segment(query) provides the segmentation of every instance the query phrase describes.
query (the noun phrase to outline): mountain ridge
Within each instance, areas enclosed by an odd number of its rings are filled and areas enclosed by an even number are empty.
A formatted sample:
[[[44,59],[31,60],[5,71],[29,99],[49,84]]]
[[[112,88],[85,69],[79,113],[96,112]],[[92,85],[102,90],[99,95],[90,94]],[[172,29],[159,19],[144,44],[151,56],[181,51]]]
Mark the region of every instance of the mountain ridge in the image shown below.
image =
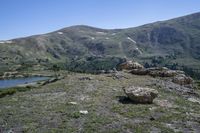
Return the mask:
[[[167,66],[175,69],[179,69],[179,67],[185,67],[195,69],[200,67],[200,55],[199,51],[200,47],[200,13],[193,14],[165,21],[161,21],[144,25],[137,27],[121,29],[103,29],[85,25],[80,25],[72,26],[48,33],[47,34],[35,35],[28,37],[13,39],[1,43],[0,46],[1,61],[0,65],[2,70],[11,65],[10,69],[20,69],[21,66],[34,65],[38,65],[43,66],[40,68],[45,68],[51,64],[61,64],[66,69],[81,71],[94,71],[104,69],[112,69],[125,60],[136,60],[148,66]]]
[[[106,30],[119,30],[128,29],[135,28],[151,24],[156,23],[168,21],[175,19],[179,19],[180,17],[180,19],[184,17],[190,17],[192,14],[192,16],[196,16],[198,17],[200,16],[200,12],[195,12],[197,13],[193,13],[188,15],[181,16],[174,18],[164,20],[156,21],[145,24],[143,24],[138,26],[134,26],[130,27],[132,26],[125,28],[104,28],[92,26],[88,25],[80,24],[68,26],[64,28],[60,28],[59,30],[52,31],[45,33],[40,33],[36,34],[23,37],[20,37],[8,39],[4,39],[0,40],[1,41],[6,41],[18,39],[21,39],[34,36],[43,35],[55,32],[55,31],[59,31],[63,29],[75,27],[86,27],[99,29]]]

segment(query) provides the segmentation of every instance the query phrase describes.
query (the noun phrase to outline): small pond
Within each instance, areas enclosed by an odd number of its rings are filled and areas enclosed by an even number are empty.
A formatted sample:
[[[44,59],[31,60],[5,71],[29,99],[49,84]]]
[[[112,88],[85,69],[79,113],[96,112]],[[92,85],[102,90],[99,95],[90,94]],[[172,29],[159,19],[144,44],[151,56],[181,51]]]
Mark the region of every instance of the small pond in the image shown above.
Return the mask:
[[[27,84],[36,82],[46,80],[50,78],[48,77],[25,77],[27,78],[22,78],[10,79],[0,80],[0,89],[13,87],[23,84]]]

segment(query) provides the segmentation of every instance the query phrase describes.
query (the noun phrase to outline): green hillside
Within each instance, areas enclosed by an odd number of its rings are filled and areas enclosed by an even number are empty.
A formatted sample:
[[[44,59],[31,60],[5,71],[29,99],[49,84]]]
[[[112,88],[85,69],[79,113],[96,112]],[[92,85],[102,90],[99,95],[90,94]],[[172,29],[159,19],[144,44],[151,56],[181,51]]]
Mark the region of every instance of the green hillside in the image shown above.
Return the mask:
[[[62,68],[76,71],[89,72],[100,70],[109,70],[114,68],[126,59],[136,60],[142,63],[146,66],[166,66],[175,69],[182,69],[187,70],[190,72],[197,71],[200,66],[200,22],[200,13],[190,15],[166,21],[157,22],[133,28],[109,30],[102,29],[86,26],[74,26],[62,29],[51,33],[40,35],[23,38],[14,39],[9,41],[0,41],[0,70],[3,71],[7,69],[13,70],[36,69],[43,69],[50,68],[53,64],[57,64]]]

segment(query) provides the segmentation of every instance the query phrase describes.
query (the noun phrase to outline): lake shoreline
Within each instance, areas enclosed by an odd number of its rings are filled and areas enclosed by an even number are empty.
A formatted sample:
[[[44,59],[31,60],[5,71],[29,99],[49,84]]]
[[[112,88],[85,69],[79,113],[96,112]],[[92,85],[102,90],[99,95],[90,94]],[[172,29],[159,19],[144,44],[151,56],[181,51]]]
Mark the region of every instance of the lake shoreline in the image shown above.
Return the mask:
[[[27,86],[31,85],[32,86],[38,84],[38,82],[40,82],[45,81],[50,79],[50,77],[42,76],[44,77],[33,76],[31,77],[16,78],[8,79],[4,79],[0,80],[0,89],[5,89],[13,87],[15,87],[19,86],[19,87],[23,86]]]

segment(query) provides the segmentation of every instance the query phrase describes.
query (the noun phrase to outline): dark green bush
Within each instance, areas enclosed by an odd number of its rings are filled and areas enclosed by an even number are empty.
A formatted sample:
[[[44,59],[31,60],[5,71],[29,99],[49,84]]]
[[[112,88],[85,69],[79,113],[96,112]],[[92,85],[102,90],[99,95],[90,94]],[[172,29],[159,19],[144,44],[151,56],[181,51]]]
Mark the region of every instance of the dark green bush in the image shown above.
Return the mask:
[[[7,89],[3,90],[0,90],[0,98],[4,97],[8,95],[12,95],[17,92],[16,89]]]
[[[26,87],[15,87],[6,89],[0,90],[0,98],[4,97],[8,95],[12,95],[17,92],[23,92],[31,89],[33,87],[28,86]]]

